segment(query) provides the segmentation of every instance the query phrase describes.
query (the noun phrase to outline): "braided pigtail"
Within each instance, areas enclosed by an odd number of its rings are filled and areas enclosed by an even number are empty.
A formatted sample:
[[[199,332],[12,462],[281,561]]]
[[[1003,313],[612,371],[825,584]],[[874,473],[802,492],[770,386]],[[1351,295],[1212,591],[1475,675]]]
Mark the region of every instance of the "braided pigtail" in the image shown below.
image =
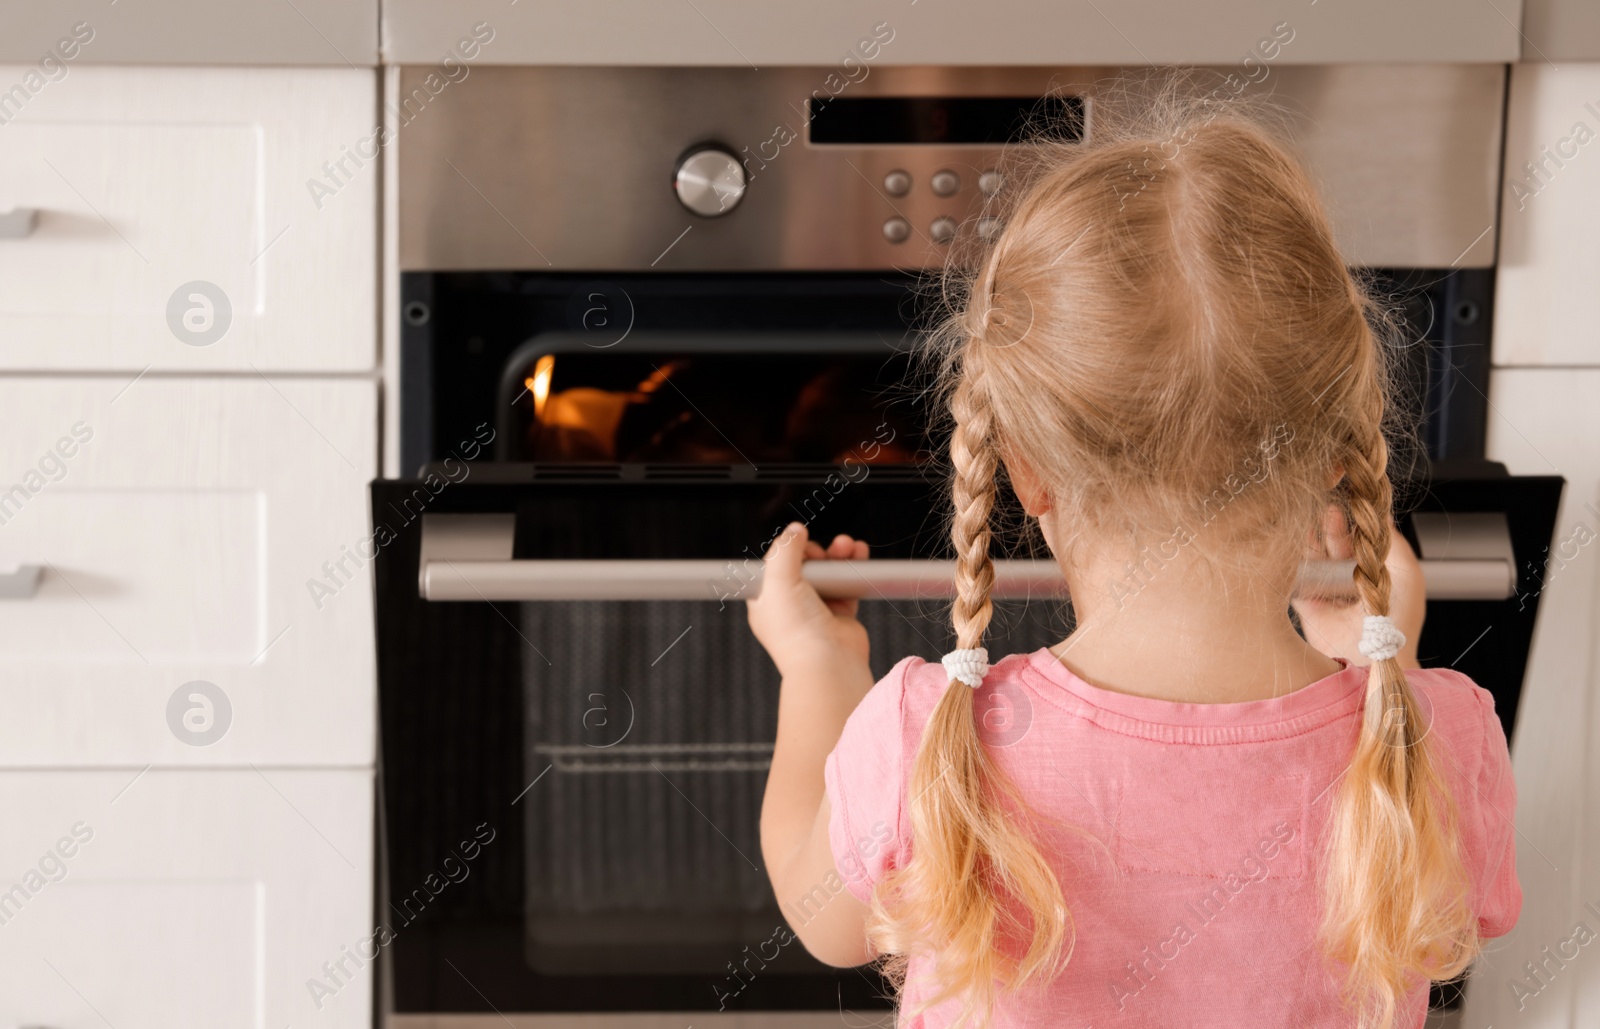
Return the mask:
[[[1064,963],[1063,945],[1068,933],[1068,914],[1056,876],[1016,818],[1025,810],[1014,788],[995,765],[976,731],[975,690],[952,680],[932,713],[914,763],[909,784],[912,860],[888,877],[876,897],[874,927],[880,951],[898,955],[900,978],[910,955],[923,954],[933,957],[935,986],[927,1000],[929,1006],[958,995],[963,1001],[961,1021],[987,1018],[998,987],[1008,989],[1051,978]],[[950,407],[955,422],[951,442],[957,594],[951,613],[959,649],[979,649],[992,614],[991,512],[994,507],[999,458],[976,342],[968,345]]]
[[[1395,1023],[1398,1002],[1419,977],[1446,980],[1462,972],[1480,948],[1467,877],[1457,843],[1455,806],[1436,773],[1426,736],[1428,728],[1398,658],[1389,655],[1371,663],[1358,743],[1334,805],[1326,861],[1323,937],[1330,956],[1347,967],[1346,992],[1363,1028],[1387,1029]],[[1392,490],[1386,470],[1388,450],[1380,429],[1381,405],[1369,422],[1371,438],[1351,448],[1345,463],[1356,591],[1367,616],[1388,616],[1391,583],[1385,561],[1390,543]],[[1379,656],[1396,648],[1376,646]],[[1380,636],[1388,623],[1378,622]]]

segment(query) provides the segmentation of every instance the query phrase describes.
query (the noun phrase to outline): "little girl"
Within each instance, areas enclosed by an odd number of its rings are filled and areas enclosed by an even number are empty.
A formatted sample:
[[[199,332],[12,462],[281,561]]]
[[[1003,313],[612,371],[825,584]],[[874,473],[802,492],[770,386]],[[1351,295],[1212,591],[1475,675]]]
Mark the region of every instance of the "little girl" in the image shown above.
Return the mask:
[[[939,666],[908,657],[873,686],[865,633],[850,602],[824,602],[800,576],[803,560],[866,558],[866,544],[841,536],[824,550],[796,523],[772,545],[749,622],[782,674],[778,735],[760,824],[771,885],[810,953],[838,967],[884,958],[901,986],[901,1026],[1421,1027],[1429,982],[1462,974],[1487,939],[1507,933],[1521,910],[1513,847],[1514,784],[1491,695],[1456,672],[1417,666],[1423,595],[1415,559],[1393,528],[1384,425],[1388,320],[1348,272],[1306,171],[1256,124],[1205,106],[1138,129],[1097,123],[1092,141],[1059,149],[1017,200],[942,333],[952,431],[956,647]],[[1060,645],[990,663],[982,644],[991,615],[991,515],[1002,474],[1056,557],[1070,589],[1077,628]],[[1304,638],[1289,617],[1298,566],[1313,543],[1320,555],[1353,557],[1355,605],[1293,597]]]

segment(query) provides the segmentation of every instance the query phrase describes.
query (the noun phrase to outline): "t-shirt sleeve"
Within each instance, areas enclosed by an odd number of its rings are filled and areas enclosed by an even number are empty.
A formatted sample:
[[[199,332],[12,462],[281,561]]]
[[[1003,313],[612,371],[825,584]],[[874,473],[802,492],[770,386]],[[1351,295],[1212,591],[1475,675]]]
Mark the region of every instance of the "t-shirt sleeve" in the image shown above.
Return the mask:
[[[909,657],[895,666],[863,699],[846,722],[838,742],[825,763],[825,789],[830,804],[829,839],[835,867],[854,896],[869,903],[873,887],[886,871],[898,866],[905,781],[903,719],[906,676],[911,665],[921,660]]]
[[[1484,939],[1506,935],[1516,923],[1522,906],[1522,893],[1516,872],[1515,835],[1514,824],[1516,793],[1507,742],[1490,693],[1479,688],[1476,692],[1483,721],[1483,754],[1476,785],[1480,866],[1476,871],[1479,931]]]

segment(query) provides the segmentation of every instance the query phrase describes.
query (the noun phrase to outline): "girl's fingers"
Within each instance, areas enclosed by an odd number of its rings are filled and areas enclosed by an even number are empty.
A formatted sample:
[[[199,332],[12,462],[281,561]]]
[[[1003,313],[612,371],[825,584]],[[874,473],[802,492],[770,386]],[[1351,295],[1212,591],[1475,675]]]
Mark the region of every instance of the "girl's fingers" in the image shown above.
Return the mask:
[[[800,568],[806,553],[806,528],[802,523],[794,522],[772,543],[764,557],[764,580],[768,582],[794,583],[800,579]]]
[[[1341,560],[1349,559],[1352,555],[1348,524],[1342,508],[1336,504],[1331,504],[1325,509],[1322,524],[1322,533],[1326,554],[1329,558]]]
[[[831,541],[826,552],[826,558],[834,560],[855,560],[864,559],[867,555],[867,544],[844,534],[839,534]],[[824,601],[830,611],[837,616],[852,618],[856,617],[860,601],[853,599],[836,599]]]

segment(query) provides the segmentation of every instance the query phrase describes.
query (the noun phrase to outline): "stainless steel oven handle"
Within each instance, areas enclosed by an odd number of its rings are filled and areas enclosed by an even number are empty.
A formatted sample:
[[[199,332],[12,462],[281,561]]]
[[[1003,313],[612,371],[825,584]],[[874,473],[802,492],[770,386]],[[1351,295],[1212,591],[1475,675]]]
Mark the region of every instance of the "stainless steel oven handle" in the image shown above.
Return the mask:
[[[742,600],[759,595],[761,567],[758,561],[694,560],[513,560],[514,515],[425,515],[419,573],[419,596],[429,601]],[[808,561],[802,574],[824,597],[898,600],[947,598],[953,595],[954,562],[938,560]],[[1428,557],[1442,546],[1421,533],[1424,553],[1422,564],[1429,600],[1503,600],[1515,595],[1515,570],[1508,543],[1504,555],[1480,556],[1485,547],[1463,545],[1462,520],[1474,517],[1457,515],[1451,537],[1452,557]],[[1064,597],[1067,586],[1055,562],[1040,560],[996,560],[993,596],[1010,599]],[[1348,593],[1354,564],[1349,561],[1310,561],[1302,565],[1296,592],[1327,594]],[[1497,536],[1494,523],[1470,523],[1473,531],[1487,540]]]
[[[422,570],[422,597],[431,600],[747,600],[759,594],[762,570],[759,562],[737,563],[714,560],[581,560],[428,561]],[[825,597],[899,600],[948,598],[953,590],[953,561],[873,560],[860,562],[810,562],[803,568],[804,577]],[[995,595],[1001,597],[1065,595],[1065,583],[1054,563],[1046,561],[997,561]]]
[[[438,560],[426,562],[421,571],[421,597],[431,601],[744,600],[760,594],[761,566],[712,560]],[[895,600],[940,599],[953,596],[953,561],[871,560],[860,562],[807,562],[802,574],[824,597]],[[1430,600],[1501,600],[1513,595],[1506,563],[1497,560],[1426,560],[1422,562]],[[995,562],[995,598],[1064,598],[1067,585],[1054,561],[1000,560]],[[1335,593],[1351,579],[1352,562],[1318,561],[1301,566],[1300,591]]]

